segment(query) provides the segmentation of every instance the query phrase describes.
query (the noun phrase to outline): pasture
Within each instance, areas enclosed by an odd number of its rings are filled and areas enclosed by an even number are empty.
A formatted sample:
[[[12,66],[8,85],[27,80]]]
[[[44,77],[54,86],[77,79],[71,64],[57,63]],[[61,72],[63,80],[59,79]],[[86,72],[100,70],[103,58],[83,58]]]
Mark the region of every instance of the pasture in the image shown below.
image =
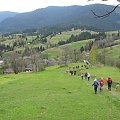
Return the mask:
[[[80,49],[83,45],[84,47],[86,43],[90,41],[94,41],[94,39],[87,39],[89,40],[85,40],[71,43],[63,45],[62,45],[58,47],[51,48],[44,51],[42,52],[49,55],[47,56],[50,58],[56,58],[57,56],[61,57],[63,52],[64,52],[64,48],[68,47],[66,48],[70,49],[69,48],[73,50],[74,49]]]
[[[100,94],[99,90],[97,95],[94,94],[92,84],[94,76],[100,77],[101,75],[105,77],[105,80],[110,74],[112,77],[114,82],[120,82],[120,78],[118,69],[110,67],[105,66],[107,67],[102,66],[98,67],[94,67],[86,70],[83,67],[82,72],[90,71],[91,77],[92,77],[90,81],[85,80],[85,78],[82,82],[79,75],[78,77],[80,71],[79,70],[78,75],[74,76],[69,76],[71,75],[65,72],[68,69],[68,65],[67,67],[61,66],[63,67],[57,66],[51,66],[53,67],[48,67],[45,71],[34,73],[23,73],[15,75],[14,74],[8,75],[1,75],[0,78],[0,120],[110,120],[108,119],[115,120],[119,120],[120,118],[120,92],[115,90],[114,87],[111,92],[107,90],[107,86],[104,86],[104,92]],[[70,64],[69,66],[76,65],[80,64],[78,63],[76,64]]]

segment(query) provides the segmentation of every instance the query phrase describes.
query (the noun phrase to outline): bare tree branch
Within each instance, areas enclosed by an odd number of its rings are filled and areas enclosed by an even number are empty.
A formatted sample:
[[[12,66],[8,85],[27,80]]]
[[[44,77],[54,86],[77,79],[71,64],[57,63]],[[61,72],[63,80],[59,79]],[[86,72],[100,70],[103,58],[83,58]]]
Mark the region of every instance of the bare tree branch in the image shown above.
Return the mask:
[[[102,15],[100,15],[96,14],[92,9],[91,11],[94,15],[95,16],[98,18],[103,18],[107,17],[116,10],[116,9],[120,4],[117,5],[113,8],[114,9]],[[93,0],[87,0],[88,2],[91,1],[95,1]],[[103,1],[110,1],[108,0],[100,0]],[[120,0],[116,0],[119,2],[120,2]]]
[[[98,18],[103,18],[107,17],[116,10],[116,9],[120,4],[117,5],[113,8],[114,9],[102,15],[100,15],[96,14],[92,9],[91,12]]]

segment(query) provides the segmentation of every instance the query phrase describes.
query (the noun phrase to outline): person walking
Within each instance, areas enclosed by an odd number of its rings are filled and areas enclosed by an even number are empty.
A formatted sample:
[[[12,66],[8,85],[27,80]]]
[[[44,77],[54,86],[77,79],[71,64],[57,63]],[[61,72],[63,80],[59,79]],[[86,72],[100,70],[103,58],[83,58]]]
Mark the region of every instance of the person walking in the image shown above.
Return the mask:
[[[99,82],[100,88],[100,92],[103,92],[104,80],[102,76]]]
[[[84,74],[82,72],[81,75],[80,74],[82,81],[83,79]]]
[[[73,74],[73,68],[71,67],[69,67],[69,70],[72,77]]]
[[[90,73],[88,71],[87,75],[87,79],[89,82],[90,78]]]
[[[96,95],[97,93],[97,89],[99,85],[99,84],[96,78],[95,78],[93,83],[92,86],[94,86],[94,91]]]
[[[87,79],[87,71],[85,74],[85,79]]]
[[[111,91],[112,83],[112,78],[110,77],[109,76],[107,81],[108,85],[108,90]]]

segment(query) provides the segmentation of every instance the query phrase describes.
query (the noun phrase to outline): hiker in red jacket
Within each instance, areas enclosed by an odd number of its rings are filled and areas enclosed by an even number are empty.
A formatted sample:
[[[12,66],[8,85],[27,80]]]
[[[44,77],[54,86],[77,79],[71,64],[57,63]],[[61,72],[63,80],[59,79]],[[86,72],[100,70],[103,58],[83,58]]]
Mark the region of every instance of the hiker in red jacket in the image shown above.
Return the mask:
[[[108,90],[112,91],[111,90],[112,82],[112,78],[110,77],[109,76],[107,81],[108,85]]]
[[[100,92],[104,91],[103,90],[104,82],[104,78],[103,80],[102,76],[99,82],[100,88]]]

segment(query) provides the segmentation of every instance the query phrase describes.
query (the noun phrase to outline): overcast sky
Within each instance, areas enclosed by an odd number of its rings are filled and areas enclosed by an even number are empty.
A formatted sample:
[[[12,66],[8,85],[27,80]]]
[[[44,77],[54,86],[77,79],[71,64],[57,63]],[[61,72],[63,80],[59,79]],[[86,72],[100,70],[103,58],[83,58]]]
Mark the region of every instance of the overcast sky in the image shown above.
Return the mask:
[[[39,8],[44,8],[48,6],[63,6],[78,5],[84,5],[97,3],[108,4],[112,5],[116,5],[118,4],[117,0],[108,0],[107,2],[103,1],[105,2],[101,2],[101,0],[96,0],[89,2],[86,1],[88,0],[0,0],[0,11],[6,11],[21,12],[25,12],[32,11]]]

